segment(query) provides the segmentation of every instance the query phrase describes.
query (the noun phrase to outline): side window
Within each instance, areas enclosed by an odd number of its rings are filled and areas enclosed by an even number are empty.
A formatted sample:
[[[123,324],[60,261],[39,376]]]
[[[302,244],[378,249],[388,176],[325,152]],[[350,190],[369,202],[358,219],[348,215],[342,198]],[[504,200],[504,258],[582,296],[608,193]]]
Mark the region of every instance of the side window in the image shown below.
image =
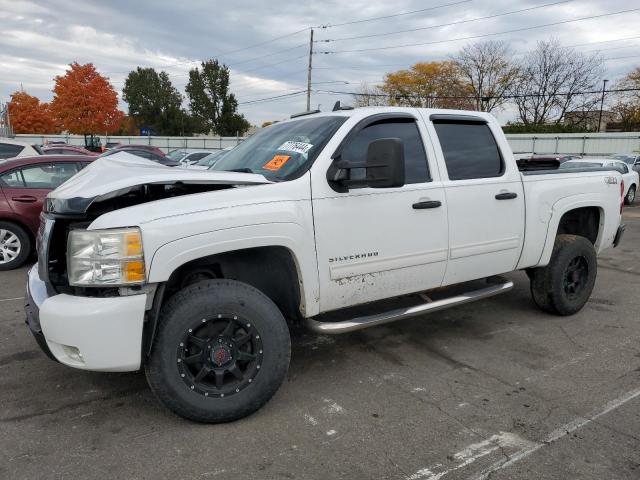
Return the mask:
[[[54,164],[42,164],[23,168],[22,172],[26,188],[54,189],[76,174],[78,170],[75,163],[58,163]]]
[[[0,178],[4,184],[8,187],[13,188],[20,188],[24,187],[24,182],[22,178],[21,170],[13,170],[13,171],[0,175]]]
[[[498,177],[504,173],[504,164],[494,137],[487,125],[483,123],[461,122],[433,121],[444,156],[448,175],[450,180],[457,180]]]
[[[203,158],[208,155],[209,155],[209,153],[203,152],[198,152],[200,153],[195,153],[187,157],[189,162],[194,162],[199,160]]]
[[[375,140],[385,138],[399,138],[403,143],[404,147],[406,184],[430,182],[427,159],[422,139],[415,121],[411,119],[391,119],[374,123],[366,127],[351,138],[342,153],[342,160],[352,163],[365,163],[369,143]],[[364,169],[351,169],[351,179],[363,179],[365,175]]]
[[[0,159],[12,158],[20,154],[24,148],[24,146],[5,143],[0,143]]]

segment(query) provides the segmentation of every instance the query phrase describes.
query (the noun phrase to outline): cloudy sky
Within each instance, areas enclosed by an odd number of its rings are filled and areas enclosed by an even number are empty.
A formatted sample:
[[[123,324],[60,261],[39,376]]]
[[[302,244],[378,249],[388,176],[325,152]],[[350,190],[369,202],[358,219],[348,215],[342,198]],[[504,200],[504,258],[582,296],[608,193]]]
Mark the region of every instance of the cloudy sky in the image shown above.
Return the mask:
[[[240,110],[253,123],[284,118],[305,109],[305,96],[299,92],[306,88],[309,27],[315,27],[313,86],[312,106],[328,109],[339,99],[348,105],[353,97],[340,92],[356,91],[362,82],[373,84],[380,81],[386,72],[408,67],[415,62],[446,59],[473,37],[508,41],[516,55],[533,47],[538,40],[556,38],[564,45],[586,52],[600,51],[606,66],[606,79],[615,80],[640,64],[640,5],[637,0],[442,0],[329,0],[306,2],[284,0],[217,2],[209,0],[110,0],[0,0],[0,102],[7,101],[11,93],[21,88],[45,101],[51,100],[54,76],[63,74],[69,62],[92,62],[120,93],[126,74],[137,66],[148,66],[167,71],[175,86],[183,93],[188,70],[202,59],[217,58],[231,68],[232,89],[241,103]],[[508,110],[498,113],[502,121],[508,120],[513,113]]]

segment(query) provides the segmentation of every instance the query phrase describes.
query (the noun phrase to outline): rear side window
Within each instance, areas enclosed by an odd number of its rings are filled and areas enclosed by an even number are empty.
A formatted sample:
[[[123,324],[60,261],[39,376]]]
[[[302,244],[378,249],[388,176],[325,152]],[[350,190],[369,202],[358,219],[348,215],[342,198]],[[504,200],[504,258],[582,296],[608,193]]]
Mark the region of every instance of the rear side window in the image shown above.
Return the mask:
[[[78,172],[77,164],[73,163],[57,163],[55,164],[42,164],[23,168],[22,173],[26,187],[28,188],[51,189],[55,189]]]
[[[430,181],[427,160],[422,139],[415,121],[411,119],[393,119],[379,121],[364,128],[351,138],[341,154],[342,160],[352,163],[364,164],[367,154],[369,144],[375,140],[386,138],[399,138],[404,145],[405,167],[405,184],[423,183]],[[351,169],[351,179],[365,179],[365,172],[364,168]]]
[[[195,153],[188,156],[187,158],[189,162],[194,162],[199,160],[210,154],[207,152],[198,152],[200,153]]]
[[[0,180],[1,178],[3,184],[7,186],[7,187],[16,188],[24,187],[24,184],[20,170],[15,170],[10,172],[0,175]]]
[[[450,180],[459,180],[483,178],[498,177],[504,173],[504,164],[494,137],[486,123],[434,121],[434,125],[440,142]]]
[[[0,143],[0,159],[5,159],[14,157],[18,155],[23,151],[24,147],[20,145],[17,145],[5,143]]]

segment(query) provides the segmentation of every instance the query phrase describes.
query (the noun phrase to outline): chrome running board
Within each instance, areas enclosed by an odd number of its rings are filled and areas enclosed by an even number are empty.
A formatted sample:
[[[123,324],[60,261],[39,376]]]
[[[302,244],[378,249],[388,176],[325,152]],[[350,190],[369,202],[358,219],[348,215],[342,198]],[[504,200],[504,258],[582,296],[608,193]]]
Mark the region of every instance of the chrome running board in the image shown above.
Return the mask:
[[[306,327],[317,333],[326,334],[337,334],[350,332],[409,318],[491,297],[512,290],[514,283],[502,278],[500,283],[443,299],[429,302],[405,308],[401,308],[367,316],[358,317],[348,320],[333,322],[325,322],[309,318],[304,321]]]

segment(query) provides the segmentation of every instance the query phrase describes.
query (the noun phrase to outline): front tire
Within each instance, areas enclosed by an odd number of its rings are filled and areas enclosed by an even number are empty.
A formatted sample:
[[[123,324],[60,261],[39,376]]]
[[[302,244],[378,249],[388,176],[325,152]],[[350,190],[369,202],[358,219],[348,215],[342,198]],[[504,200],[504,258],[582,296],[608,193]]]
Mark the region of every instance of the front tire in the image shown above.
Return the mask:
[[[625,205],[630,205],[634,202],[636,193],[636,189],[635,185],[632,185],[629,189],[626,196],[625,197],[624,201]]]
[[[545,267],[534,269],[532,273],[530,285],[533,300],[542,311],[559,315],[571,315],[582,309],[588,300],[594,287],[597,273],[597,257],[594,247],[589,240],[583,237],[574,235],[558,235],[556,239],[549,264]]]
[[[11,222],[0,221],[0,271],[5,271],[15,269],[21,266],[28,258],[31,252],[31,239],[25,230],[19,226]]]
[[[176,294],[162,308],[158,329],[150,357],[145,367],[148,382],[152,390],[162,403],[175,413],[190,420],[209,423],[229,422],[246,416],[262,407],[274,394],[282,383],[289,366],[291,345],[289,332],[285,319],[275,304],[259,290],[238,281],[218,279],[200,282],[187,287]]]

